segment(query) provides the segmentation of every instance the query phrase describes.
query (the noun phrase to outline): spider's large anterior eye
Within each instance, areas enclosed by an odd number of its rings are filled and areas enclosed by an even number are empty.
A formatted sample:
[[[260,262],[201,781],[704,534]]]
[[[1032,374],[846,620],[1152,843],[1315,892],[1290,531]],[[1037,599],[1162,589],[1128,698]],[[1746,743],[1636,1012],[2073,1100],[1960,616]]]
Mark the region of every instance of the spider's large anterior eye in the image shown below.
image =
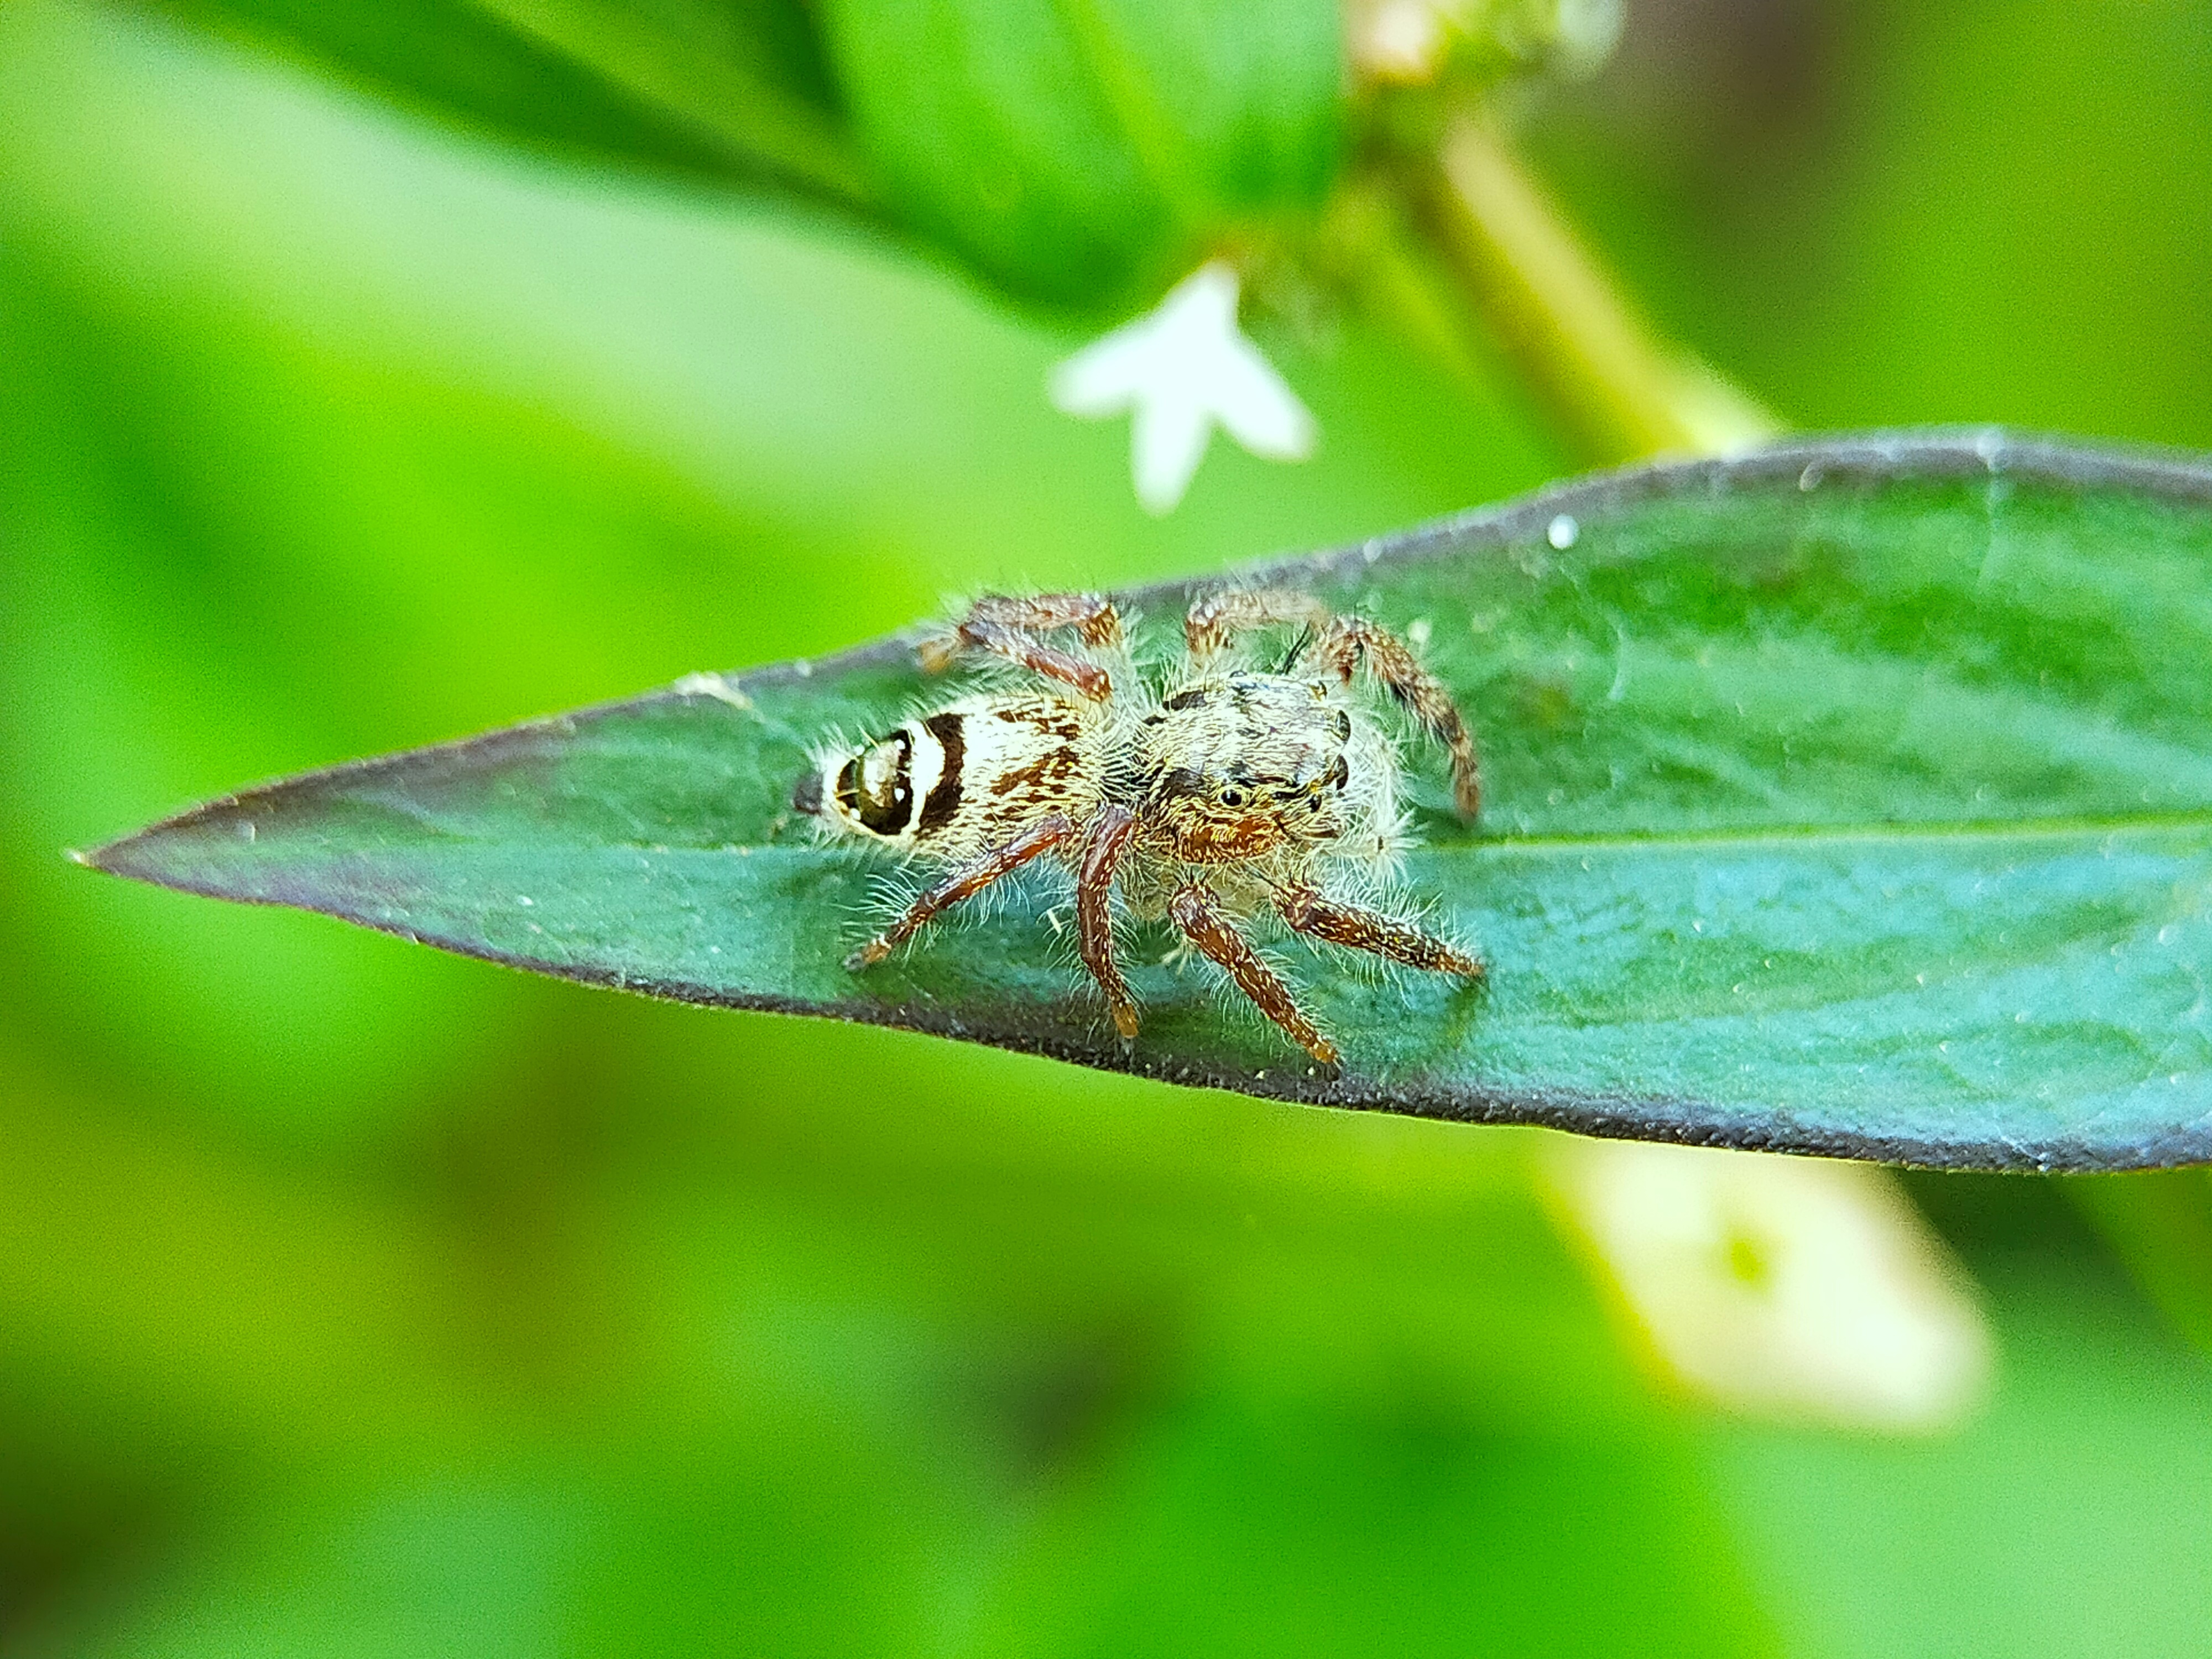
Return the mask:
[[[1228,787],[1221,792],[1219,798],[1223,805],[1231,807],[1240,807],[1245,804],[1245,796],[1243,791],[1233,787]]]
[[[909,735],[902,729],[848,761],[836,781],[838,804],[868,831],[887,836],[895,836],[905,828],[912,811],[910,770],[912,744]]]

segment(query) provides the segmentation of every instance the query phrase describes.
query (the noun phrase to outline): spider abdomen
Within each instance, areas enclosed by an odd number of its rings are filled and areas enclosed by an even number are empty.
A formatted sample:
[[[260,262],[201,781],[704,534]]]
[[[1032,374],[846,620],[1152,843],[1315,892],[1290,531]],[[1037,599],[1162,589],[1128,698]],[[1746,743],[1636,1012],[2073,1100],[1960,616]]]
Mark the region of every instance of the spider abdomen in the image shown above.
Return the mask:
[[[1096,801],[1094,748],[1081,707],[1056,698],[972,696],[910,720],[855,751],[840,750],[823,755],[801,782],[793,801],[800,810],[820,814],[841,830],[911,854],[935,859],[959,859],[1052,811],[1082,812]]]

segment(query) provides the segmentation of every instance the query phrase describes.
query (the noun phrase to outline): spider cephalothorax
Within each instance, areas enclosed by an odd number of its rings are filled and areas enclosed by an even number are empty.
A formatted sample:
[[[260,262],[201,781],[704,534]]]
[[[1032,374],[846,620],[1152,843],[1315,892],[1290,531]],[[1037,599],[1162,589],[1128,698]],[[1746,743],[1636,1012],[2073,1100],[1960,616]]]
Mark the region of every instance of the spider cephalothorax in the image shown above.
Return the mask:
[[[951,633],[924,643],[924,666],[939,671],[974,651],[1018,663],[1042,683],[1031,692],[980,692],[945,703],[859,750],[829,752],[799,781],[793,803],[835,833],[874,842],[943,866],[945,876],[847,962],[855,971],[882,960],[938,914],[1050,853],[1074,875],[1079,951],[1124,1038],[1137,1035],[1138,1010],[1116,960],[1111,896],[1138,921],[1167,920],[1319,1063],[1334,1065],[1336,1046],[1314,1026],[1239,925],[1269,910],[1295,932],[1415,967],[1480,978],[1484,969],[1472,954],[1365,902],[1403,842],[1395,746],[1355,686],[1362,666],[1450,752],[1458,810],[1471,820],[1479,803],[1473,742],[1451,698],[1396,636],[1360,618],[1335,616],[1309,595],[1277,590],[1230,590],[1197,600],[1185,617],[1186,664],[1162,690],[1148,689],[1133,667],[1115,607],[1094,594],[982,599]],[[1287,659],[1270,672],[1231,661],[1238,635],[1276,624],[1302,630]]]

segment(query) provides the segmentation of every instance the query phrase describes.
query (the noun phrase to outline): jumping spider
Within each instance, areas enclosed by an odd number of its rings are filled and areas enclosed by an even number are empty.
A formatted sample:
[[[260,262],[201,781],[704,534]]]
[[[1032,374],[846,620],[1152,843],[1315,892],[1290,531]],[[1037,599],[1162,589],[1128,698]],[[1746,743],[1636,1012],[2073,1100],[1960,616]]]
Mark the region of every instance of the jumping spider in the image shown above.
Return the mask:
[[[1480,978],[1484,965],[1464,950],[1362,902],[1403,844],[1395,745],[1352,686],[1361,665],[1450,753],[1458,811],[1472,821],[1480,800],[1473,740],[1449,696],[1395,635],[1293,591],[1231,590],[1198,599],[1185,617],[1186,663],[1162,694],[1146,688],[1132,663],[1119,615],[1105,598],[1083,593],[982,598],[950,633],[922,643],[923,666],[939,672],[969,652],[1008,659],[1044,683],[1033,691],[987,690],[953,700],[858,750],[826,752],[797,786],[793,804],[836,836],[856,837],[945,867],[945,875],[845,963],[853,971],[879,963],[935,916],[1048,853],[1074,875],[1079,952],[1124,1040],[1137,1035],[1138,1010],[1116,959],[1109,902],[1118,885],[1129,915],[1143,921],[1166,917],[1266,1015],[1325,1067],[1340,1057],[1238,925],[1270,908],[1294,932],[1421,969]],[[1278,624],[1301,630],[1287,658],[1272,672],[1241,666],[1229,647],[1239,635]]]

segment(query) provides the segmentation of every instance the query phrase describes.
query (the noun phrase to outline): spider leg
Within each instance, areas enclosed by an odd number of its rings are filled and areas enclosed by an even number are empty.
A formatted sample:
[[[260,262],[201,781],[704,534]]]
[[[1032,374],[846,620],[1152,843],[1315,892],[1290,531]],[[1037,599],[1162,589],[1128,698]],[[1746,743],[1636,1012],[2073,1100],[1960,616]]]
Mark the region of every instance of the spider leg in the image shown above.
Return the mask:
[[[1185,617],[1186,643],[1194,661],[1202,665],[1238,634],[1269,625],[1301,624],[1311,632],[1309,647],[1348,683],[1364,660],[1369,672],[1448,750],[1453,766],[1455,805],[1462,817],[1472,822],[1480,810],[1480,769],[1471,734],[1447,689],[1421,665],[1408,646],[1395,635],[1362,617],[1337,616],[1312,596],[1285,589],[1226,590],[1196,599]]]
[[[1316,632],[1334,620],[1327,607],[1310,595],[1281,589],[1231,589],[1205,595],[1193,602],[1185,617],[1186,647],[1194,661],[1202,665],[1239,634],[1273,624],[1302,623]]]
[[[1296,932],[1352,949],[1364,951],[1412,967],[1479,980],[1486,974],[1483,963],[1450,944],[1426,933],[1407,923],[1365,908],[1328,900],[1313,887],[1301,884],[1278,890],[1275,905],[1285,923]]]
[[[1117,647],[1122,641],[1121,619],[1109,599],[1091,593],[1058,593],[1022,597],[988,595],[978,599],[949,635],[924,640],[918,650],[925,670],[934,673],[950,666],[963,649],[981,649],[1010,659],[1035,672],[1072,687],[1086,697],[1100,701],[1111,695],[1111,679],[1106,670],[1073,653],[1049,644],[1041,636],[1060,629],[1073,628],[1085,646]]]
[[[1100,647],[1119,645],[1123,635],[1121,618],[1110,599],[1091,592],[1060,592],[1026,596],[985,595],[975,601],[969,614],[969,620],[994,623],[1026,631],[1047,631],[1063,627],[1073,627],[1085,644]]]
[[[1363,659],[1369,672],[1449,751],[1452,763],[1455,805],[1462,818],[1472,822],[1479,813],[1480,796],[1479,765],[1471,734],[1450,695],[1440,681],[1421,666],[1410,647],[1395,634],[1362,617],[1332,617],[1318,634],[1316,648],[1347,683]]]
[[[1269,1018],[1324,1066],[1335,1066],[1340,1056],[1334,1044],[1312,1024],[1297,1006],[1288,987],[1266,963],[1249,941],[1221,910],[1213,894],[1194,881],[1180,887],[1170,900],[1170,913],[1176,926],[1200,951],[1226,970],[1236,986]]]
[[[901,944],[945,910],[972,896],[1072,836],[1074,828],[1064,815],[1055,812],[1039,819],[1007,841],[981,854],[915,900],[893,925],[847,957],[844,967],[854,972],[880,962]]]
[[[1082,960],[1104,994],[1115,1028],[1125,1040],[1135,1038],[1139,1026],[1134,1000],[1115,958],[1109,906],[1116,868],[1136,824],[1135,815],[1127,807],[1109,804],[1092,818],[1078,880],[1078,936]]]

